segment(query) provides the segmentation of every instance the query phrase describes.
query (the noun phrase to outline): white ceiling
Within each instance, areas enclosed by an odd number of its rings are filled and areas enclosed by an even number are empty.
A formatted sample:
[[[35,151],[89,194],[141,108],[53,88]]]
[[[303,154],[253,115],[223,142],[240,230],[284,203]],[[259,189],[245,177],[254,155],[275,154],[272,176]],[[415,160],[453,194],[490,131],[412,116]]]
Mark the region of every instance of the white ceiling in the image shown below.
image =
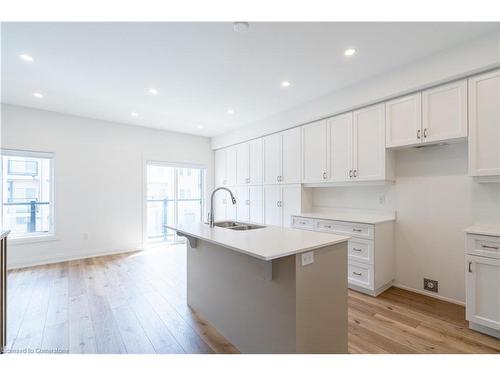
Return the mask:
[[[210,136],[226,132],[291,108],[312,99],[411,62],[494,30],[499,26],[495,23],[251,23],[247,33],[235,33],[231,23],[3,23],[2,28],[2,102],[136,125]],[[342,52],[350,46],[357,47],[358,53],[349,59]],[[32,63],[22,61],[18,56],[26,52],[36,60]],[[291,86],[283,89],[280,82],[289,79]],[[32,97],[34,92],[44,93],[43,100]],[[147,91],[154,86],[159,92],[155,97]],[[225,113],[230,108],[234,109],[235,115]],[[131,111],[138,112],[138,117],[131,117]]]

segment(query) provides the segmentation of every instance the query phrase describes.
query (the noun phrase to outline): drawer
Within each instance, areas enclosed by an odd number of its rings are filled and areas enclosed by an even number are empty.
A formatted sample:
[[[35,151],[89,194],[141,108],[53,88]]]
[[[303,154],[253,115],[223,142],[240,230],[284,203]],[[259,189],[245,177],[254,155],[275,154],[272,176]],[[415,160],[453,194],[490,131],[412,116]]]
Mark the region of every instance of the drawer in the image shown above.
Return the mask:
[[[340,235],[347,235],[356,237],[360,238],[373,239],[374,237],[374,232],[373,225],[367,224],[363,224],[344,222],[328,220],[321,220],[319,219],[315,221],[314,229],[322,231],[330,231]]]
[[[354,262],[349,261],[348,266],[348,283],[364,288],[372,290],[374,289],[374,283],[373,266],[371,265]]]
[[[361,262],[362,263],[373,264],[374,244],[373,240],[368,240],[353,238],[348,241],[348,257],[349,261]]]
[[[473,255],[500,259],[500,237],[479,235],[475,235],[469,234],[467,237],[467,253]]]
[[[314,220],[309,218],[306,218],[294,216],[292,218],[292,227],[302,229],[310,229],[310,230],[314,229]]]

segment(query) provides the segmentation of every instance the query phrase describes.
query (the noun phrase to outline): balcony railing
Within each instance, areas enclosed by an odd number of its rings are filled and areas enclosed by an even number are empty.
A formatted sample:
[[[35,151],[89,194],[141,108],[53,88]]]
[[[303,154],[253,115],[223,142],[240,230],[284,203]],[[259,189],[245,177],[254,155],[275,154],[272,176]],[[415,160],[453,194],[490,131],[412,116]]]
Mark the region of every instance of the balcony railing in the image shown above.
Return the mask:
[[[47,205],[51,204],[48,202],[28,201],[30,202],[11,202],[3,203],[4,206],[15,206],[20,207],[24,206],[28,207],[28,211],[29,215],[29,220],[27,224],[27,233],[31,233],[36,232],[36,217],[38,210],[38,206]]]

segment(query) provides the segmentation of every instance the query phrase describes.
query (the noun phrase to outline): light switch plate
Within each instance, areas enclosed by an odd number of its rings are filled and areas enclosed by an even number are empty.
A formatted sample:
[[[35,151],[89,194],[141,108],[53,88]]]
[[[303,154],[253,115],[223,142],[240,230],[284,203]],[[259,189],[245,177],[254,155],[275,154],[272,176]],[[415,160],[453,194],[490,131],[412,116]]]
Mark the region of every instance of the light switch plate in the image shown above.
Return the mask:
[[[305,253],[301,254],[301,260],[302,266],[305,266],[313,263],[314,261],[314,251],[312,251]]]

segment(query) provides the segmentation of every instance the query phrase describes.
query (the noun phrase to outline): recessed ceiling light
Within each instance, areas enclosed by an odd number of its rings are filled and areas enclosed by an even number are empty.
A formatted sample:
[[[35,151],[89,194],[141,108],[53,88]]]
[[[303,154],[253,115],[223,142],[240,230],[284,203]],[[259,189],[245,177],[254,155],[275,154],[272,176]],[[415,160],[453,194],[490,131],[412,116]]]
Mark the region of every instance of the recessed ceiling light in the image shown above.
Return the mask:
[[[138,117],[138,113],[136,112],[131,112],[131,116],[136,117]]]
[[[232,109],[228,109],[227,112],[227,114],[232,115],[236,112]]]
[[[281,84],[282,87],[288,87],[290,86],[290,82],[288,81],[282,81]]]
[[[239,21],[233,23],[233,29],[234,31],[239,33],[243,33],[248,31],[250,26],[248,22],[243,22]]]
[[[30,62],[34,62],[34,61],[33,57],[27,54],[20,54],[19,57],[20,58],[25,61]]]
[[[203,129],[205,127],[202,125],[197,125],[198,130],[199,129]]]
[[[357,50],[354,48],[349,48],[345,50],[344,53],[345,56],[354,56],[352,55],[356,54]]]
[[[44,97],[43,94],[36,92],[32,94],[34,95],[33,96],[40,99]]]
[[[149,93],[153,95],[157,95],[158,94],[158,90],[154,88],[151,88],[149,91]]]

